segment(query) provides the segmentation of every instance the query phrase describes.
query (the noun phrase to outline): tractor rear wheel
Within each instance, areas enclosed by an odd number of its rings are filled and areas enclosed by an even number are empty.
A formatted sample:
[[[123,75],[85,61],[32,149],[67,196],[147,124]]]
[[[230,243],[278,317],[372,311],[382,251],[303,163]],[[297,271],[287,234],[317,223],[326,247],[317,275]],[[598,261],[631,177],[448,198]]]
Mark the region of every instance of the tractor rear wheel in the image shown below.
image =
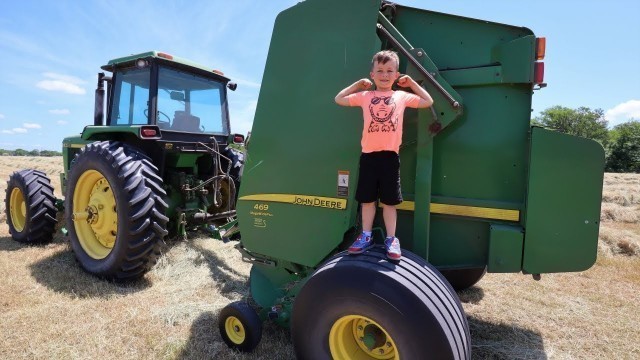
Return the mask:
[[[487,270],[486,266],[479,268],[462,269],[448,270],[441,270],[442,274],[456,291],[464,290],[471,287],[481,280],[484,275],[486,274]]]
[[[89,144],[76,156],[67,181],[66,195],[65,218],[68,225],[71,246],[82,268],[88,272],[100,277],[117,280],[134,279],[143,276],[155,263],[160,253],[160,246],[167,233],[166,227],[168,220],[165,214],[167,207],[165,200],[166,194],[157,169],[145,155],[130,146],[118,142],[104,141]]]
[[[458,297],[434,268],[416,255],[404,250],[402,260],[395,264],[387,261],[384,250],[377,247],[358,256],[340,254],[330,259],[313,273],[294,301],[291,323],[292,340],[298,358],[331,359],[430,359],[470,359],[470,340],[468,324]]]
[[[40,171],[29,169],[15,172],[11,175],[7,185],[5,202],[7,223],[9,227],[9,231],[13,239],[19,242],[31,244],[40,243],[46,243],[52,241],[56,223],[56,214],[55,199],[50,181],[46,174]]]

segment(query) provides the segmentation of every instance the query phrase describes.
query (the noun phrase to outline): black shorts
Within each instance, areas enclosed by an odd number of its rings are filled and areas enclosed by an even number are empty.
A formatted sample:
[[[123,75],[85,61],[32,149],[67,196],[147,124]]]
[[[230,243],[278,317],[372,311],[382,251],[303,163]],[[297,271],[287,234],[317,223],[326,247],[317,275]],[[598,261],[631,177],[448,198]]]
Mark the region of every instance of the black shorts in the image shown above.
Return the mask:
[[[356,200],[362,203],[369,203],[374,202],[379,199],[383,203],[387,205],[396,205],[401,203],[402,199],[400,179],[400,162],[399,155],[393,151],[378,151],[380,152],[362,153],[360,159],[358,183],[356,193]]]

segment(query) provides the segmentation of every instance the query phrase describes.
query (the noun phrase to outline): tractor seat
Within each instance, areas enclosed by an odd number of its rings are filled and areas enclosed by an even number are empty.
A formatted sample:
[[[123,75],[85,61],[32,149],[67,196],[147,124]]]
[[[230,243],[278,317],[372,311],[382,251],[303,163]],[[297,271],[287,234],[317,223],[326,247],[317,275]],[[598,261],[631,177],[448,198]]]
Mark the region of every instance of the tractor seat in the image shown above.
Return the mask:
[[[175,111],[173,122],[170,130],[180,131],[193,132],[201,132],[200,125],[200,119],[199,117],[188,114],[184,111]]]

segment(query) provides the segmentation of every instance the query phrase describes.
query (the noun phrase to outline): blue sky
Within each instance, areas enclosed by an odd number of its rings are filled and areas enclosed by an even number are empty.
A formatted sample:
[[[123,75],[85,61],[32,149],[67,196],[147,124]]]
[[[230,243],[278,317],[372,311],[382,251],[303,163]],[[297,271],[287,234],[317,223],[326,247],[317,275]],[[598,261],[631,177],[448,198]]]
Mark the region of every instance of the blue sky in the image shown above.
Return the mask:
[[[230,93],[232,132],[246,133],[251,128],[274,20],[279,12],[297,3],[293,0],[257,1],[253,0],[127,1],[44,1],[24,0],[5,2],[0,17],[0,149],[60,150],[62,138],[79,133],[84,126],[92,123],[94,94],[99,67],[112,58],[152,50],[164,51],[221,70],[239,84],[237,91]],[[465,0],[435,1],[398,0],[399,4],[530,28],[539,36],[546,36],[545,80],[549,87],[535,93],[533,99],[533,116],[555,104],[575,108],[582,106],[604,109],[611,126],[640,116],[640,0],[585,1],[572,0],[560,1]]]

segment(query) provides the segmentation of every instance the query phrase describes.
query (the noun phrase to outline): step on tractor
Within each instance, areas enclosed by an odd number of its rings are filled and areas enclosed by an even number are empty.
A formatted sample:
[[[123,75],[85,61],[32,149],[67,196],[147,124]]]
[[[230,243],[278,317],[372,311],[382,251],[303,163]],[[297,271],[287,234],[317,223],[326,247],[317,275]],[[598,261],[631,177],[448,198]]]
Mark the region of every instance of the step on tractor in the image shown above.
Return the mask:
[[[144,273],[156,257],[154,243],[169,233],[179,234],[194,224],[213,222],[219,237],[242,229],[236,246],[245,261],[251,262],[249,299],[228,304],[217,316],[221,338],[232,348],[252,352],[261,339],[264,320],[290,329],[296,356],[301,359],[470,359],[471,353],[469,326],[456,291],[474,286],[486,273],[523,273],[538,279],[545,273],[584,271],[592,266],[596,259],[604,163],[604,150],[597,142],[530,125],[532,95],[544,87],[545,40],[525,28],[408,7],[380,0],[305,0],[281,12],[276,18],[244,166],[228,150],[236,137],[229,134],[224,91],[229,79],[156,54],[118,59],[104,68],[115,73],[108,83],[109,107],[106,126],[88,126],[80,137],[65,139],[65,219],[73,248],[84,268],[97,275],[116,277]],[[373,226],[376,246],[357,256],[344,252],[361,230],[359,205],[355,199],[362,128],[361,109],[339,107],[333,102],[336,92],[368,74],[373,54],[386,48],[400,55],[400,72],[411,75],[435,100],[431,109],[406,109],[400,158],[403,202],[398,206],[397,235],[401,240],[403,257],[398,261],[389,261],[381,244],[385,234],[380,210]],[[30,171],[13,174],[7,192],[10,229],[15,240],[40,240],[53,229],[56,203],[44,174]],[[216,129],[203,121],[206,116],[190,106],[205,83],[217,85]],[[176,130],[178,119],[188,118],[192,127]],[[187,91],[180,84],[180,75],[194,81]],[[165,102],[180,107],[168,113]]]
[[[244,158],[244,136],[230,133],[227,99],[227,89],[235,90],[236,85],[220,72],[165,53],[153,51],[110,60],[102,69],[112,74],[99,73],[95,99],[94,124],[85,127],[80,135],[63,139],[63,171],[60,178],[65,201],[54,197],[50,179],[42,172],[35,170],[16,171],[9,178],[6,196],[7,220],[12,239],[29,244],[51,242],[59,213],[64,213],[63,233],[67,234],[75,256],[84,270],[99,277],[116,280],[136,279],[144,275],[156,262],[165,238],[185,236],[188,229],[200,228],[210,230],[213,236],[228,238],[238,231],[235,221],[235,204]]]

